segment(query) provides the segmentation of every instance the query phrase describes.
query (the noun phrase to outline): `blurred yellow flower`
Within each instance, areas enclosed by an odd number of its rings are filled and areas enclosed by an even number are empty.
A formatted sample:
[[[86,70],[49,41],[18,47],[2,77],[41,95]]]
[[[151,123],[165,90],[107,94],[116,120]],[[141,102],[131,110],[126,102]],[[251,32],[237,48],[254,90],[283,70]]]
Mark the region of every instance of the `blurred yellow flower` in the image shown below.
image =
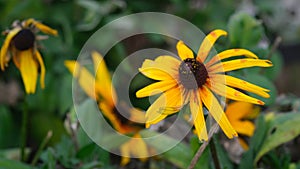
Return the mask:
[[[74,61],[65,61],[65,65],[73,75],[77,79],[79,84],[88,96],[96,100],[100,109],[104,115],[110,122],[111,124],[119,133],[127,135],[132,134],[132,139],[131,139],[120,146],[120,151],[122,156],[121,165],[123,166],[127,164],[130,160],[130,156],[137,157],[148,157],[148,150],[145,142],[141,138],[139,131],[143,128],[132,122],[145,123],[144,113],[134,108],[129,108],[125,105],[121,103],[118,103],[118,99],[115,93],[115,90],[112,84],[110,75],[102,56],[98,52],[93,52],[92,55],[94,66],[94,70],[96,74],[95,79],[93,76],[87,69],[81,66],[78,62]],[[116,108],[116,104],[121,104],[122,108],[126,109],[130,115],[130,119],[126,119],[120,114]],[[138,158],[142,161],[146,161],[146,158]]]
[[[13,28],[3,33],[7,35],[3,45],[2,46],[0,56],[0,66],[2,71],[4,71],[6,66],[8,66],[8,62],[13,58],[14,63],[21,73],[26,92],[27,94],[35,93],[37,80],[39,69],[41,74],[40,81],[41,88],[44,88],[45,84],[44,85],[45,72],[46,72],[42,57],[37,48],[37,41],[39,40],[39,36],[37,36],[37,32],[41,31],[46,34],[57,35],[57,31],[33,19],[29,19],[22,22],[17,21],[13,23]]]
[[[227,116],[229,121],[237,132],[239,134],[243,136],[252,137],[254,133],[255,129],[255,125],[254,124],[251,120],[255,118],[256,118],[260,111],[260,108],[250,103],[237,101],[239,102],[235,102],[229,103],[226,109],[225,113]],[[239,141],[242,147],[247,150],[248,148],[246,141],[239,137]]]
[[[210,52],[213,45],[220,36],[227,35],[226,31],[220,30],[215,30],[206,36],[199,49],[197,56],[195,58],[192,50],[190,49],[180,40],[177,44],[177,50],[181,61],[171,56],[160,56],[153,60],[146,59],[139,70],[147,77],[158,81],[137,91],[136,96],[139,98],[153,95],[163,93],[148,109],[146,113],[146,127],[157,123],[170,115],[179,111],[184,105],[189,104],[195,128],[199,139],[202,140],[208,140],[207,131],[203,111],[203,103],[212,116],[218,123],[228,138],[232,138],[238,135],[228,120],[218,100],[213,93],[215,93],[226,98],[239,101],[243,101],[255,104],[263,105],[263,102],[255,98],[249,96],[233,88],[235,88],[254,93],[263,97],[269,97],[268,90],[240,79],[225,74],[226,72],[239,69],[256,66],[261,67],[269,67],[273,64],[268,60],[261,60],[253,53],[245,49],[229,49],[217,54],[209,60],[207,57]],[[231,58],[237,56],[245,56],[248,58],[230,60],[221,62],[221,60]]]

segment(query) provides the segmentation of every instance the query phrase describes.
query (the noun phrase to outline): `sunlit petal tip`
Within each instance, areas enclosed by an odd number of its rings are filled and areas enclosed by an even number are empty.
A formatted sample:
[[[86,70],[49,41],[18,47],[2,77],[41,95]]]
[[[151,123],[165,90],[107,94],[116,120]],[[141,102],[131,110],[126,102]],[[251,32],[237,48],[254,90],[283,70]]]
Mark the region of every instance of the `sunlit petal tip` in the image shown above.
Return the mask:
[[[220,29],[216,29],[214,30],[207,35],[208,36],[212,36],[214,38],[218,38],[220,36],[227,36],[228,33],[224,30]]]
[[[184,60],[188,58],[194,58],[194,55],[192,50],[185,45],[183,41],[179,41],[176,46],[178,54],[182,61],[183,60]]]
[[[265,103],[263,101],[259,100],[258,99],[257,104],[261,105],[265,105]]]
[[[146,123],[145,126],[145,128],[150,128],[151,124],[150,123]]]
[[[197,54],[197,60],[202,61],[200,62],[205,62],[206,59],[217,39],[221,36],[226,36],[227,34],[227,32],[223,30],[219,29],[218,29],[211,32],[206,36],[201,44]]]

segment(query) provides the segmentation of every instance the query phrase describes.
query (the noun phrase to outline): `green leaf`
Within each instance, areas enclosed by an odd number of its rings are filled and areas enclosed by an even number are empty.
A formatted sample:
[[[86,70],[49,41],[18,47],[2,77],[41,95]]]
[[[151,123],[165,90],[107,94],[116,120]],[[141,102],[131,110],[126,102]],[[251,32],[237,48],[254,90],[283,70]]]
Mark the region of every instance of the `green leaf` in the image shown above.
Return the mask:
[[[265,69],[265,72],[266,76],[272,80],[275,80],[278,76],[282,69],[283,65],[283,59],[280,53],[276,52],[272,55],[272,56],[270,60],[272,61],[273,65],[272,67]]]
[[[246,13],[236,13],[230,17],[228,25],[229,34],[229,38],[232,46],[235,47],[249,48],[256,45],[260,40],[263,34],[263,28],[260,22],[248,14]]]
[[[254,135],[251,137],[249,146],[249,150],[243,154],[239,167],[239,169],[251,169],[255,168],[254,165],[254,159],[256,155],[260,149],[261,145],[262,145],[266,135],[268,129],[269,123],[265,120],[265,116],[264,115],[260,115],[257,120],[256,123],[256,129]]]
[[[217,155],[221,168],[232,169],[233,169],[233,165],[224,149],[221,145],[221,143],[220,143],[218,138],[214,135],[212,140],[215,147]],[[212,143],[212,142],[210,143],[211,145]]]
[[[18,144],[18,133],[16,133],[15,128],[15,126],[13,120],[12,115],[8,108],[4,106],[0,106],[0,144],[0,148],[5,148],[10,146],[14,146]]]
[[[183,143],[178,143],[178,140],[176,140],[168,136],[157,133],[153,131],[148,130],[144,130],[140,132],[141,136],[146,138],[155,136],[160,135],[160,139],[157,139],[149,141],[145,138],[145,142],[159,152],[163,152],[166,148],[173,144],[177,146],[175,146],[169,150],[160,155],[165,159],[178,167],[183,169],[188,167],[191,161],[192,157],[192,155],[190,147]]]
[[[11,168],[16,169],[32,169],[34,168],[26,164],[22,163],[18,161],[12,160],[1,158],[0,159],[0,169],[7,169]]]
[[[267,135],[260,150],[256,156],[255,161],[256,164],[260,158],[265,154],[271,150],[282,144],[291,140],[298,136],[300,133],[300,122],[299,124],[300,118],[300,114],[298,111],[297,113],[291,112],[293,113],[277,114],[270,121],[270,127]]]

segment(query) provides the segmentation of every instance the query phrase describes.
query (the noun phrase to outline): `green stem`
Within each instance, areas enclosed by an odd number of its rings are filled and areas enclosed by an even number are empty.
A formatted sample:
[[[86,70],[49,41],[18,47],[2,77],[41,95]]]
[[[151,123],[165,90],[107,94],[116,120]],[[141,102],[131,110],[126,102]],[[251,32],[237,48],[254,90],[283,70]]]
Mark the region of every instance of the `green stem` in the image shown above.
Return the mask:
[[[51,138],[53,134],[51,130],[49,131],[48,132],[46,136],[43,140],[36,153],[31,163],[32,166],[34,166],[38,160],[43,150]]]
[[[212,155],[212,156],[214,163],[216,169],[221,169],[220,163],[218,157],[217,153],[214,139],[216,138],[212,137],[211,140],[210,144],[210,148]]]
[[[24,102],[22,115],[22,119],[21,134],[21,153],[20,151],[21,161],[25,162],[24,161],[26,160],[25,156],[25,152],[27,136],[27,131],[28,115],[28,107],[26,99],[26,97],[25,95]]]

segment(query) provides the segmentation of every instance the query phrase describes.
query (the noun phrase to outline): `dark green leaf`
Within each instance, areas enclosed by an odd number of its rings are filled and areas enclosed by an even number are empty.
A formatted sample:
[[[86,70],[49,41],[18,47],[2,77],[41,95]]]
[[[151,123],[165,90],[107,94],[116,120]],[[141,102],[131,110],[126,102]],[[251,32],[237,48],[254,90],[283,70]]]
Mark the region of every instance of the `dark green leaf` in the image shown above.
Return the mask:
[[[18,161],[12,160],[1,158],[0,159],[0,169],[32,169],[34,168],[26,164],[22,163]]]

